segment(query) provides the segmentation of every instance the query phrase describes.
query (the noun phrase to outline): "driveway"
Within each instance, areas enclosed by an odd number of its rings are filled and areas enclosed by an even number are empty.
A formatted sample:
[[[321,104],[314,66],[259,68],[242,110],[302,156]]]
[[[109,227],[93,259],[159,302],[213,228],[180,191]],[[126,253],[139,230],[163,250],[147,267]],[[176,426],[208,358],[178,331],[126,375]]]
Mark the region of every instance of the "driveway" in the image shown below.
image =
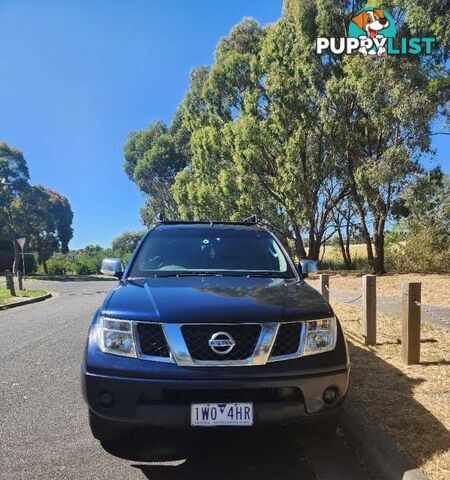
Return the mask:
[[[188,437],[175,433],[166,432],[157,438],[145,432],[130,441],[103,448],[91,435],[88,427],[86,407],[82,399],[79,384],[79,366],[89,323],[93,314],[109,290],[114,287],[115,281],[87,279],[86,281],[33,282],[32,287],[55,291],[55,296],[47,301],[0,312],[0,413],[1,423],[0,446],[0,478],[5,480],[24,479],[175,479],[278,479],[365,480],[369,478],[342,437],[336,435],[324,440],[304,436],[293,430],[274,429],[250,432],[234,431],[223,433],[216,431],[199,431]]]

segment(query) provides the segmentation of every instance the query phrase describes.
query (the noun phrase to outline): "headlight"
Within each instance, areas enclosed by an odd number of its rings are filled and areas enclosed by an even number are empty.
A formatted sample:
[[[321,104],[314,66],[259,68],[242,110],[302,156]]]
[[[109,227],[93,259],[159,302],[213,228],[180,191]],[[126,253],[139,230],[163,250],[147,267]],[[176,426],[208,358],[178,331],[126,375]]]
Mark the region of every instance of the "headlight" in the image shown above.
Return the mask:
[[[96,328],[97,343],[102,352],[112,354],[136,358],[136,350],[132,324],[132,322],[124,320],[112,319],[104,317],[99,317]]]
[[[334,349],[336,344],[336,320],[333,316],[333,318],[306,321],[305,326],[306,330],[304,339],[303,352],[303,356],[326,352]]]

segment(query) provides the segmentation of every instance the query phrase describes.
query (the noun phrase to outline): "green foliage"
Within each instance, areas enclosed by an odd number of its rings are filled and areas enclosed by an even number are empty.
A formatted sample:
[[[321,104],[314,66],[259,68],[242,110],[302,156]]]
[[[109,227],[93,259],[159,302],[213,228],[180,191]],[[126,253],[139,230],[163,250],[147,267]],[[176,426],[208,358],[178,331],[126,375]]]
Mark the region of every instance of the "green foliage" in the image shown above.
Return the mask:
[[[27,237],[27,249],[37,253],[38,260],[44,263],[56,251],[67,252],[69,242],[73,235],[72,225],[73,215],[69,201],[62,195],[41,185],[32,186],[28,183],[29,174],[25,159],[20,151],[1,142],[0,147],[0,177],[5,183],[0,185],[0,241],[11,241],[20,237]],[[16,256],[16,269],[18,261],[18,246],[14,240],[13,244]]]
[[[68,245],[73,236],[73,230],[72,226],[73,218],[73,213],[68,199],[62,195],[49,189],[46,189],[48,193],[51,206],[50,207],[50,213],[54,216],[56,235],[60,243],[60,249],[62,253],[68,253],[69,250]]]
[[[9,146],[3,142],[0,145],[0,181],[5,182],[0,184],[0,238],[11,240],[17,238],[19,226],[12,205],[13,200],[26,192],[29,188],[28,179],[29,181],[29,173],[27,165],[22,153],[18,149]]]
[[[143,219],[146,224],[150,225],[155,214],[160,213],[169,217],[176,216],[177,209],[170,189],[176,175],[187,163],[187,154],[186,141],[182,125],[176,115],[174,121],[169,129],[161,122],[153,122],[146,130],[131,133],[124,147],[125,159],[124,169],[130,179],[135,182],[140,190],[148,196],[148,204],[146,208],[151,211],[151,215],[143,213]]]
[[[437,168],[427,173],[419,175],[404,192],[396,207],[395,212],[399,222],[387,237],[387,260],[390,268],[401,271],[446,272],[450,271],[450,176],[442,174],[441,169]]]
[[[113,239],[111,246],[113,251],[117,252],[121,257],[127,254],[132,254],[139,242],[145,234],[145,231],[132,232],[130,231],[125,231],[119,236]]]
[[[16,297],[36,297],[41,296],[46,294],[48,292],[41,290],[36,290],[28,289],[20,290],[16,289]],[[8,288],[0,288],[0,305],[4,305],[10,303],[13,298]]]
[[[438,226],[419,229],[408,234],[404,232],[395,232],[388,234],[387,241],[387,264],[389,269],[402,272],[437,272],[448,273],[450,270],[450,235]]]
[[[53,275],[86,275],[99,274],[102,260],[107,257],[120,257],[125,266],[128,262],[134,249],[134,245],[142,238],[144,232],[124,232],[122,235],[113,240],[113,248],[103,248],[98,245],[88,245],[82,249],[76,251],[72,251],[66,254],[56,253],[47,261],[48,274]]]
[[[102,260],[106,257],[113,256],[117,256],[112,250],[103,248],[98,245],[89,245],[82,249],[77,251],[73,251],[67,254],[55,253],[47,262],[48,274],[53,275],[80,275],[99,274]]]

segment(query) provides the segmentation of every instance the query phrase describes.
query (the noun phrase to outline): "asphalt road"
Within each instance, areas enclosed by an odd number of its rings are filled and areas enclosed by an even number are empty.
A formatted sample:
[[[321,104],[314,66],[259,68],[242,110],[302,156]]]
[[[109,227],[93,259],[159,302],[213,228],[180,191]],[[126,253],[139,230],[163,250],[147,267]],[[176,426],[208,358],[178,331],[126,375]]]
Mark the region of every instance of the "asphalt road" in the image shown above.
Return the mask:
[[[0,479],[96,479],[201,479],[230,480],[239,479],[366,480],[370,478],[357,460],[353,449],[346,444],[345,439],[336,435],[325,440],[299,435],[296,431],[281,429],[246,432],[236,430],[225,432],[200,430],[189,436],[166,432],[160,436],[144,431],[129,441],[102,447],[92,436],[88,428],[86,407],[81,396],[79,381],[79,366],[90,319],[106,294],[115,285],[112,281],[92,280],[60,282],[32,282],[35,288],[43,288],[57,293],[53,298],[44,302],[0,312]]]

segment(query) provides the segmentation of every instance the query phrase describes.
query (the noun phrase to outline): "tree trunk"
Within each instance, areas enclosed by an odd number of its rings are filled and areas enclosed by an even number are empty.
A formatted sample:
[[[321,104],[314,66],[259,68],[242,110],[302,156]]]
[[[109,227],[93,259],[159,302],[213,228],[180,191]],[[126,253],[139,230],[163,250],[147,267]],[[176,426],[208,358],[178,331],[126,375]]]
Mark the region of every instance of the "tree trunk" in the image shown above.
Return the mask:
[[[316,238],[314,238],[310,236],[310,243],[309,247],[308,256],[307,258],[311,260],[318,261],[319,259],[320,249],[321,245],[321,241]]]
[[[12,240],[14,249],[14,254],[13,271],[13,275],[16,276],[19,268],[20,262],[20,257],[19,244],[18,246],[16,239]]]
[[[48,275],[48,267],[46,261],[47,260],[43,260],[42,265],[43,263],[43,269],[45,274]]]
[[[348,151],[348,172],[350,179],[350,189],[351,195],[355,203],[359,216],[361,220],[361,225],[360,229],[363,240],[366,245],[368,262],[372,268],[375,268],[373,252],[372,247],[372,243],[369,232],[367,227],[366,218],[366,212],[361,199],[358,193],[357,183],[354,175],[355,169],[355,163],[352,158],[352,155]]]
[[[375,227],[374,240],[375,256],[373,265],[374,273],[377,274],[382,274],[386,273],[385,269],[384,260],[384,232],[385,222],[384,218],[380,218],[376,220]]]
[[[350,237],[351,239],[350,230],[350,220],[348,220],[346,227],[346,235],[345,248],[346,256],[348,260],[348,265],[350,270],[352,266],[352,261],[350,247]]]
[[[295,246],[295,252],[298,258],[301,259],[306,259],[307,257],[306,251],[304,245],[303,240],[301,236],[300,230],[297,225],[293,225],[293,228],[295,236],[294,240]]]
[[[349,240],[347,239],[345,244],[344,242],[342,234],[340,228],[337,229],[338,235],[339,243],[343,260],[345,269],[350,271],[351,267],[351,259],[349,250],[348,246]]]
[[[369,264],[372,268],[375,268],[374,263],[374,259],[372,247],[372,243],[369,232],[367,227],[366,218],[366,214],[360,200],[357,192],[355,183],[351,183],[351,190],[352,196],[355,202],[361,221],[360,231],[364,242],[366,244],[367,256]]]

